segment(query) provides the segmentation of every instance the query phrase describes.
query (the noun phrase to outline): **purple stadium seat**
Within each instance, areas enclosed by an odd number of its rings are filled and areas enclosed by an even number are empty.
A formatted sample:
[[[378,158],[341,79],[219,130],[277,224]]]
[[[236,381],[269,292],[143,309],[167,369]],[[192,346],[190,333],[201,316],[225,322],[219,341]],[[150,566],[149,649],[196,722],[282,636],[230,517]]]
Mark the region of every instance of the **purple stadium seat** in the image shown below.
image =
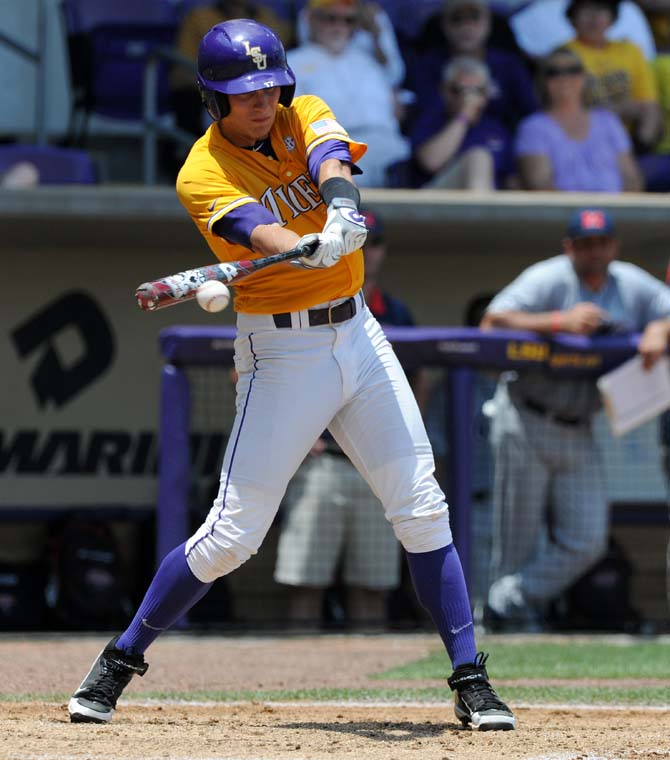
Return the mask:
[[[142,117],[143,78],[147,57],[158,47],[172,48],[176,34],[177,16],[174,4],[169,0],[63,0],[62,7],[64,15],[70,61],[70,71],[74,95],[73,116],[95,114],[128,121],[140,121]],[[157,112],[163,114],[170,112],[168,76],[168,64],[160,64],[157,99]]]
[[[0,174],[4,173],[17,163],[24,162],[30,162],[36,167],[39,173],[39,184],[93,184],[98,182],[98,175],[95,163],[86,151],[72,148],[64,148],[52,146],[22,145],[0,145]]]

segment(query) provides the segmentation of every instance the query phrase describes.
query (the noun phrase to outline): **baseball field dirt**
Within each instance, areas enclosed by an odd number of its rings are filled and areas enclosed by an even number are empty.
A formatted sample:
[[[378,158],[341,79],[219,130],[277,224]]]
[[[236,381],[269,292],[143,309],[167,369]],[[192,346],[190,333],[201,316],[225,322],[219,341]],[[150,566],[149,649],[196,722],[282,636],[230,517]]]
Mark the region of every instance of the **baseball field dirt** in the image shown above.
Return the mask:
[[[404,758],[427,760],[651,760],[670,758],[670,710],[658,707],[534,706],[511,704],[518,717],[518,731],[480,733],[462,729],[454,717],[447,688],[441,704],[396,703],[232,702],[201,698],[204,692],[380,687],[371,675],[422,657],[440,645],[433,635],[262,637],[199,637],[165,636],[152,647],[147,658],[151,667],[144,678],[135,678],[124,695],[111,725],[70,724],[65,699],[77,685],[109,636],[0,637],[0,689],[6,701],[0,702],[0,760],[229,760],[236,758],[263,760],[308,759],[394,760]],[[384,682],[384,686],[416,688],[438,682]],[[495,664],[491,662],[492,678],[501,690],[512,683],[495,680]],[[184,701],[156,698],[156,694],[184,695]],[[670,681],[666,683],[670,705]]]

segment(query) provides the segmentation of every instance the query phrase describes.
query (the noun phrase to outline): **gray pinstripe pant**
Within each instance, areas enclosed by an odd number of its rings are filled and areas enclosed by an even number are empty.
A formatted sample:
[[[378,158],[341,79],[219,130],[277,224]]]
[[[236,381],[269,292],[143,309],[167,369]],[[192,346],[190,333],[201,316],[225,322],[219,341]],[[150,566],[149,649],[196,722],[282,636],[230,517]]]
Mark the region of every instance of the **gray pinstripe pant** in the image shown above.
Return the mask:
[[[493,581],[512,574],[520,576],[521,590],[529,603],[541,604],[554,598],[595,563],[604,551],[607,543],[609,516],[602,463],[589,424],[571,425],[560,423],[512,402],[505,386],[501,384],[496,393],[491,431],[491,440],[495,462],[494,495],[494,518],[491,577]]]

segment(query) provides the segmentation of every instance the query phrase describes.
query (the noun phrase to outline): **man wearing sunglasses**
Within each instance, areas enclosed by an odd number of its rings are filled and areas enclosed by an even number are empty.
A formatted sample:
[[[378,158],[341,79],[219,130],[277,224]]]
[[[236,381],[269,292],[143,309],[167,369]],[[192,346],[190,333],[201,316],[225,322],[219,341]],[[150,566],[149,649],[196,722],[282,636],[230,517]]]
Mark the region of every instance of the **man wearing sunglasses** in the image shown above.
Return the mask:
[[[479,191],[489,191],[506,186],[513,170],[511,137],[504,124],[495,117],[485,113],[491,91],[491,81],[488,67],[476,58],[461,56],[452,60],[444,69],[441,90],[441,112],[420,115],[412,131],[411,136],[419,176],[417,184],[424,186]]]
[[[407,86],[416,93],[416,106],[419,116],[440,110],[441,74],[448,63],[456,57],[465,56],[476,58],[489,67],[491,84],[486,109],[487,114],[501,121],[510,130],[515,129],[520,119],[535,111],[538,105],[528,67],[522,57],[508,49],[503,49],[492,44],[494,16],[487,0],[444,0],[442,13],[436,31],[439,35],[432,45],[417,47],[414,55],[409,57]]]
[[[371,55],[352,42],[359,23],[360,5],[358,0],[310,0],[308,4],[309,41],[288,52],[288,61],[297,78],[297,94],[315,94],[328,102],[340,123],[356,139],[368,144],[368,151],[360,163],[363,174],[356,180],[361,187],[385,187],[390,183],[389,174],[394,164],[405,162],[410,156],[410,144],[402,133],[397,115],[397,104],[394,90],[382,65]]]
[[[374,58],[382,66],[391,85],[398,88],[402,86],[405,76],[405,65],[395,28],[391,17],[381,5],[367,0],[359,0],[358,7],[358,17],[352,38],[352,44]],[[296,40],[298,45],[307,43],[310,38],[309,18],[311,10],[306,6],[297,14],[296,25]]]

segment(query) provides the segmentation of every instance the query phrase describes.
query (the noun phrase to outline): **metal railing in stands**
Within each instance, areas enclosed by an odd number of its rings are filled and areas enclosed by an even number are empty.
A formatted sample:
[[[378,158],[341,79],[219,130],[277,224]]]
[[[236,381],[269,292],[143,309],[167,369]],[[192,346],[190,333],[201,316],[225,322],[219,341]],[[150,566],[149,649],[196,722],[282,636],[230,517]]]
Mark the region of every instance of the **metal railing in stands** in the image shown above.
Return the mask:
[[[194,141],[194,136],[190,133],[177,127],[165,124],[159,119],[157,106],[159,66],[163,60],[186,68],[194,72],[194,81],[197,68],[193,61],[171,48],[163,47],[157,47],[148,55],[144,71],[143,86],[143,168],[142,177],[145,185],[155,185],[157,180],[158,146],[158,140],[160,136],[168,137],[185,146],[190,146]]]

